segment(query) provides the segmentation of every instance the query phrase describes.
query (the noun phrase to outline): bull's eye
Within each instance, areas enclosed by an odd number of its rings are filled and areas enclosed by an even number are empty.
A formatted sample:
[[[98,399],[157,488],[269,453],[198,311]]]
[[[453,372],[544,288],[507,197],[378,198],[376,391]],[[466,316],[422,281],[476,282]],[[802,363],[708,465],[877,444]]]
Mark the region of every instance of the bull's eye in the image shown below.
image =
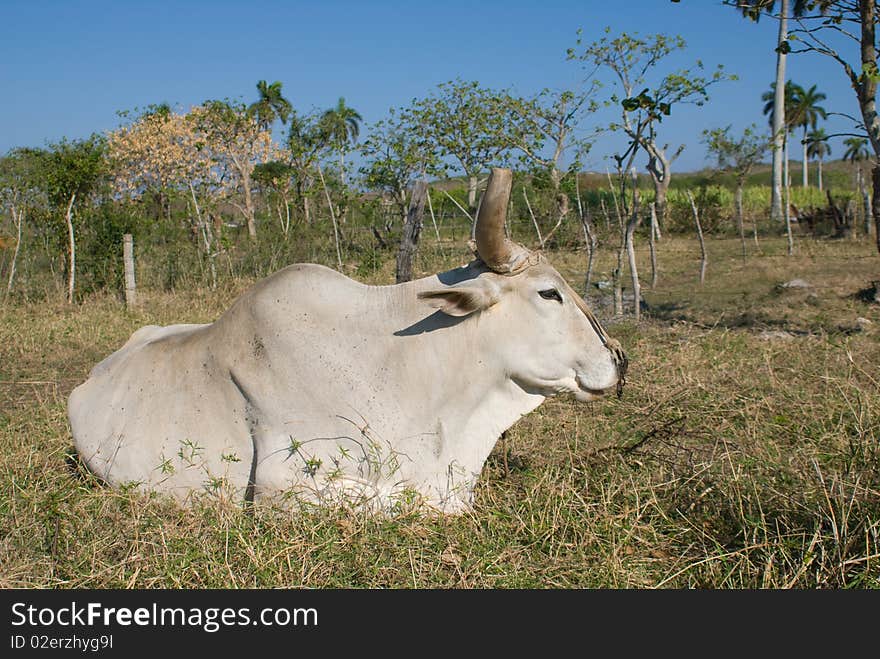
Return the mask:
[[[554,288],[539,291],[539,295],[544,299],[551,300],[555,300],[561,303],[563,302],[561,295],[556,288]]]

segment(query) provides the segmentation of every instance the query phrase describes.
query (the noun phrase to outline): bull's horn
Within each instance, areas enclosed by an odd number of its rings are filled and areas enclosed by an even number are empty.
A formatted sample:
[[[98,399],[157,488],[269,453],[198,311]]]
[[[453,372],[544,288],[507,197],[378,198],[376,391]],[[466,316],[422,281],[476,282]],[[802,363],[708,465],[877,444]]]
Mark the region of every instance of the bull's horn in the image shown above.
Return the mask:
[[[488,178],[487,187],[482,199],[475,229],[475,239],[478,254],[484,263],[493,270],[500,272],[511,272],[528,253],[525,249],[506,238],[504,231],[504,226],[512,183],[512,171],[506,168],[493,168]]]

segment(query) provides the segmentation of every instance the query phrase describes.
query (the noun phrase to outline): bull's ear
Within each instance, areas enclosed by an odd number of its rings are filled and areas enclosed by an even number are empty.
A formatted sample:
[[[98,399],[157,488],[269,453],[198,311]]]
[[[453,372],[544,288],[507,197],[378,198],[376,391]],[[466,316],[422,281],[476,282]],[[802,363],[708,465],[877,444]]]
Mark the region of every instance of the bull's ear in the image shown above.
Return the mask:
[[[481,279],[467,284],[420,292],[416,297],[426,300],[431,307],[438,309],[446,314],[459,317],[464,316],[487,309],[496,303],[499,298],[499,289],[494,283]]]

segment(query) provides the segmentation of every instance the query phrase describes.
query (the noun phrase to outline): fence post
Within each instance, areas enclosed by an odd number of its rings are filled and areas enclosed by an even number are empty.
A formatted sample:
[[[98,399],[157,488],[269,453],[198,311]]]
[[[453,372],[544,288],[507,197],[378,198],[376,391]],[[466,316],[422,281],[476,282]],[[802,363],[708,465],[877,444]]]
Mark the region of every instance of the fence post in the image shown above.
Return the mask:
[[[124,234],[123,239],[123,251],[126,307],[130,309],[136,305],[136,288],[133,249],[133,239],[131,234]]]

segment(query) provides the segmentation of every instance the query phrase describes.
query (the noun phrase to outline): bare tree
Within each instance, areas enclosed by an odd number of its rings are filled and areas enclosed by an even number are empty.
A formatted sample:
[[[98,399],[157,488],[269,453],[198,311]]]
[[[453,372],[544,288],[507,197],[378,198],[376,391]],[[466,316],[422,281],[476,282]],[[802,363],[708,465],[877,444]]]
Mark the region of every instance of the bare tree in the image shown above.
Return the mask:
[[[610,101],[621,108],[621,122],[609,125],[610,130],[622,130],[631,141],[631,148],[643,150],[648,157],[647,168],[654,185],[656,210],[660,225],[665,221],[666,198],[671,178],[671,165],[685,148],[682,144],[670,152],[670,145],[660,142],[658,128],[664,116],[669,116],[674,105],[683,104],[702,105],[709,100],[708,89],[712,84],[736,78],[725,73],[721,64],[709,77],[702,74],[703,64],[698,60],[694,69],[687,69],[662,76],[652,85],[648,78],[657,75],[655,71],[667,57],[686,46],[683,37],[657,34],[644,37],[623,33],[614,39],[607,36],[610,31],[607,27],[605,36],[587,45],[581,54],[577,54],[574,49],[569,49],[568,56],[612,71],[617,80],[618,91],[612,95]],[[583,42],[578,38],[578,47]]]

